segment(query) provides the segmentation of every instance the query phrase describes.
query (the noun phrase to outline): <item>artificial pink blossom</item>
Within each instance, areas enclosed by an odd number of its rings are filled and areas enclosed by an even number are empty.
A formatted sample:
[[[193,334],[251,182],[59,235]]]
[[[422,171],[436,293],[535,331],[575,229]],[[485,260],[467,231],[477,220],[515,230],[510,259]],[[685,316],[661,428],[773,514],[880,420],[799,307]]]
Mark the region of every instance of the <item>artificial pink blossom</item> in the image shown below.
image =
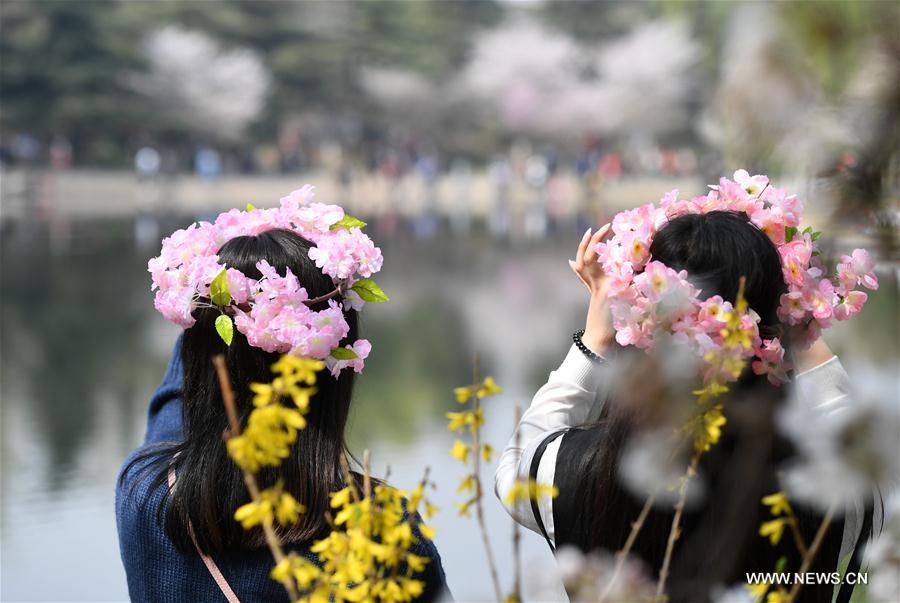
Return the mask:
[[[311,242],[310,256],[323,271],[335,280],[335,287],[343,289],[352,285],[356,278],[368,278],[381,269],[383,261],[381,252],[359,228],[334,227],[345,215],[339,206],[313,202],[313,187],[306,186],[283,197],[278,208],[265,209],[231,210],[220,214],[213,223],[199,222],[177,231],[163,240],[160,254],[148,262],[155,307],[167,319],[185,328],[191,328],[195,322],[192,314],[200,299],[209,297],[211,283],[224,269],[231,299],[227,313],[233,317],[235,328],[246,337],[249,344],[269,352],[291,353],[325,359],[350,331],[341,306],[333,299],[326,310],[315,312],[306,305],[309,295],[292,271],[286,268],[283,274],[264,260],[257,263],[260,279],[250,278],[235,268],[219,263],[218,250],[229,240],[241,236],[255,236],[272,229],[289,230]],[[358,311],[365,302],[354,293],[348,292],[343,299]],[[365,352],[349,366],[360,371],[370,346],[366,341],[360,349]]]
[[[781,382],[785,368],[780,342],[776,339],[761,342],[758,328],[759,316],[750,308],[740,316],[740,328],[749,338],[750,346],[725,346],[723,338],[724,316],[736,310],[718,295],[700,302],[698,290],[689,283],[687,272],[677,272],[650,257],[649,251],[656,233],[668,219],[687,214],[704,214],[715,211],[742,212],[777,246],[787,291],[781,296],[777,314],[782,321],[795,327],[797,345],[809,345],[833,319],[845,319],[859,312],[866,295],[853,289],[859,284],[872,288],[877,287],[873,262],[862,249],[842,258],[835,283],[829,280],[810,234],[796,233],[788,243],[788,229],[799,229],[803,205],[800,199],[772,186],[765,175],[751,175],[745,170],[737,170],[731,180],[723,178],[705,195],[679,201],[677,190],[666,193],[656,208],[651,204],[618,213],[612,220],[612,236],[595,246],[599,261],[610,282],[608,293],[617,343],[647,349],[653,348],[661,331],[670,332],[702,359],[711,353],[713,358],[728,360],[756,357],[756,369],[775,381]],[[733,380],[733,373],[715,368],[720,364],[711,361],[703,371],[705,379],[716,378]]]
[[[742,168],[733,173],[734,180],[744,191],[750,195],[755,196],[759,195],[767,186],[769,182],[768,176],[762,175],[758,175],[750,176],[748,172]]]
[[[837,302],[837,296],[831,282],[826,279],[818,282],[818,284],[808,287],[804,290],[805,301],[814,318],[816,318],[823,327],[828,326],[829,322],[833,315],[833,307]]]
[[[779,318],[791,324],[797,324],[806,316],[807,312],[806,299],[802,291],[791,291],[782,295],[780,299],[780,304],[777,311]]]
[[[777,245],[784,245],[786,236],[786,218],[779,207],[773,206],[769,208],[757,208],[750,216],[752,222]]]
[[[846,279],[855,280],[856,284],[861,284],[872,290],[878,290],[878,281],[874,271],[874,260],[871,258],[866,250],[856,248],[850,256],[845,255],[840,258],[840,262],[837,267],[839,277],[842,281]]]
[[[368,356],[371,350],[371,345],[369,341],[364,339],[359,339],[352,345],[346,345],[345,347],[354,351],[357,357],[349,360],[337,360],[330,356],[325,359],[327,366],[333,375],[337,376],[342,369],[349,367],[353,368],[354,372],[359,373],[363,370],[364,365],[364,361]]]
[[[867,299],[867,295],[865,292],[853,290],[848,292],[834,308],[833,312],[835,319],[842,321],[847,319],[860,312]]]
[[[767,375],[768,380],[774,385],[779,385],[789,381],[786,370],[788,368],[784,359],[784,355],[785,351],[778,339],[763,340],[762,345],[754,350],[757,360],[753,361],[751,366],[754,373],[758,375]]]
[[[229,267],[226,271],[226,279],[233,303],[239,305],[246,303],[252,292],[255,281],[246,277],[240,271]]]
[[[651,261],[645,267],[644,271],[640,274],[634,277],[634,284],[638,291],[652,303],[657,303],[674,287],[678,286],[680,279],[687,274],[681,274],[670,268],[661,262],[655,261]]]
[[[782,269],[785,282],[791,285],[803,285],[805,277],[805,272],[809,265],[812,252],[811,241],[805,237],[780,246],[778,250],[782,260]]]

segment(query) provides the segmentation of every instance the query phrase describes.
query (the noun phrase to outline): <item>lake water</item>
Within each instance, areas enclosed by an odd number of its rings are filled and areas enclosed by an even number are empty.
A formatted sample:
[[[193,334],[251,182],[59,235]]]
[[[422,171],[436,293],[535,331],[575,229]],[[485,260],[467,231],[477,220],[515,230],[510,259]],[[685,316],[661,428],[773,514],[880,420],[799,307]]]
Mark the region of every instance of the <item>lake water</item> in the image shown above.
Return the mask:
[[[153,240],[153,223],[142,223],[138,238],[132,221],[86,221],[51,225],[40,223],[5,229],[2,237],[0,417],[2,439],[0,517],[1,600],[107,601],[128,599],[125,578],[118,553],[113,504],[114,482],[123,457],[142,440],[148,399],[160,381],[178,330],[153,310],[146,262],[159,248],[137,244],[138,239]],[[445,428],[444,412],[455,408],[451,388],[470,381],[470,359],[477,350],[484,370],[505,387],[505,394],[487,401],[485,439],[501,450],[511,433],[515,402],[526,404],[569,347],[571,332],[582,325],[586,294],[566,265],[580,234],[572,227],[562,228],[541,240],[498,241],[477,229],[453,235],[444,227],[428,238],[431,228],[412,229],[376,223],[369,228],[385,255],[385,267],[378,279],[392,302],[368,307],[363,317],[364,334],[374,346],[365,374],[358,381],[351,423],[351,447],[356,454],[369,447],[376,474],[390,466],[392,484],[412,487],[427,464],[440,488],[433,499],[443,511],[436,517],[437,541],[453,594],[461,601],[489,600],[492,589],[475,520],[456,517],[454,506],[462,466],[447,454],[454,438]],[[897,288],[892,267],[861,318],[828,336],[836,350],[847,354],[846,364],[897,362]],[[508,589],[512,574],[510,550],[511,521],[490,493],[485,508],[502,580]],[[552,571],[553,559],[540,537],[526,532],[523,555],[530,573]],[[159,225],[161,235],[187,223],[191,218],[169,218]],[[493,463],[482,473],[487,490],[492,491]]]

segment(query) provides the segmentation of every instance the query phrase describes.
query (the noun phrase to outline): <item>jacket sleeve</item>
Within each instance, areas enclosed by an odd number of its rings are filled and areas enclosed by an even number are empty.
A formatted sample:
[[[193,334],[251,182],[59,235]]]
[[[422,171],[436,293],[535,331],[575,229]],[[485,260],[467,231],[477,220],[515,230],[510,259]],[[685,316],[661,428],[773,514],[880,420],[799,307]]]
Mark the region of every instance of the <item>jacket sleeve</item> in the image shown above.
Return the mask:
[[[835,355],[828,360],[812,368],[797,374],[795,378],[796,387],[801,400],[812,407],[830,412],[839,412],[851,403],[850,394],[849,377],[839,358]]]
[[[152,444],[160,442],[177,442],[182,440],[183,436],[182,413],[182,404],[181,397],[184,377],[181,356],[182,335],[178,335],[170,361],[162,382],[151,399],[149,407],[147,429],[144,441],[144,445]]]
[[[538,532],[538,527],[532,512],[530,502],[526,500],[510,503],[506,500],[516,481],[528,479],[530,466],[536,449],[546,436],[561,429],[582,425],[598,418],[609,391],[609,364],[603,360],[598,361],[589,359],[573,345],[559,368],[550,373],[547,383],[537,391],[530,406],[523,415],[501,456],[495,475],[495,493],[513,519],[525,527]],[[542,458],[538,478],[539,483],[553,483],[553,471],[555,467],[555,453],[559,440],[548,446]],[[552,533],[550,500],[542,498],[540,504],[547,507],[540,510],[548,533]]]

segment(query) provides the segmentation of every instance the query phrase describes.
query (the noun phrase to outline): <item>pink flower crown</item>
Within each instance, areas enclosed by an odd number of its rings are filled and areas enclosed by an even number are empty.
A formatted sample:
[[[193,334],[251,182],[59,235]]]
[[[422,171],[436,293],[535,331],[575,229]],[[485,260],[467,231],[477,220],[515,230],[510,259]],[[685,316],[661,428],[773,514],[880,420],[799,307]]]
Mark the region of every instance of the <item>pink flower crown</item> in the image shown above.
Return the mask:
[[[264,350],[324,360],[334,376],[348,366],[361,373],[372,345],[364,338],[339,348],[340,343],[350,330],[343,311],[361,309],[365,302],[387,302],[387,296],[370,277],[381,269],[383,261],[381,251],[361,229],[365,223],[344,213],[342,207],[313,202],[313,188],[307,185],[280,199],[280,208],[258,209],[248,204],[246,211],[234,209],[219,215],[213,223],[199,222],[176,232],[162,241],[161,254],[147,263],[155,293],[154,307],[168,320],[186,329],[194,325],[193,311],[199,307],[217,308],[221,313],[215,322],[216,330],[228,346],[232,343],[234,327],[245,335],[250,345]],[[328,294],[312,299],[288,267],[283,275],[263,259],[256,264],[262,276],[258,279],[248,277],[238,270],[221,263],[217,254],[222,245],[237,236],[254,236],[273,229],[286,229],[313,243],[308,255],[322,271],[333,279],[336,288]],[[310,307],[327,301],[328,308],[316,311]]]
[[[717,295],[702,301],[698,298],[700,291],[689,282],[687,271],[677,272],[661,262],[652,260],[649,250],[654,236],[668,220],[686,214],[703,214],[713,211],[743,212],[777,246],[788,291],[781,298],[777,313],[781,320],[799,332],[798,343],[802,346],[810,346],[834,320],[846,320],[860,311],[868,295],[856,288],[861,285],[873,290],[878,288],[873,261],[864,249],[855,249],[850,256],[842,256],[833,277],[826,276],[816,242],[821,234],[808,228],[800,232],[802,203],[798,198],[770,185],[768,177],[739,170],[734,173],[734,181],[723,178],[706,195],[679,201],[677,189],[664,195],[658,207],[652,204],[618,213],[612,221],[613,236],[595,247],[598,258],[610,280],[610,301],[617,343],[651,350],[661,333],[674,334],[674,338],[708,362],[734,350],[745,359],[754,358],[752,368],[756,374],[766,374],[771,382],[777,384],[788,380],[784,350],[778,337],[762,341],[758,331],[759,316],[750,309],[737,308]],[[725,340],[736,331],[725,328],[727,319],[738,312],[740,345]],[[715,369],[708,367],[703,380],[710,381],[723,365],[717,362]],[[740,371],[725,371],[733,373],[726,380],[734,380]]]

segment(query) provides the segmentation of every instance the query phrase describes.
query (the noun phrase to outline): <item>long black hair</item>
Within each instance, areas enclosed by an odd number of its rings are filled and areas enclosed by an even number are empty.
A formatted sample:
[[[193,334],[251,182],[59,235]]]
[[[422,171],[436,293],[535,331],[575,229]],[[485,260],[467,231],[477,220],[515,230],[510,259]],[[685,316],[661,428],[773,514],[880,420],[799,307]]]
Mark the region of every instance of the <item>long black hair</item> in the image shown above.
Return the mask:
[[[720,442],[701,458],[700,473],[705,477],[705,495],[697,507],[689,508],[682,519],[682,534],[673,554],[667,588],[671,601],[706,601],[714,584],[745,583],[747,572],[773,572],[781,561],[783,571],[798,572],[802,559],[789,533],[775,547],[757,533],[760,522],[769,518],[759,499],[780,489],[775,468],[793,453],[789,444],[775,434],[771,419],[784,394],[748,370],[734,386],[726,402],[729,419]],[[585,551],[598,549],[621,550],[645,502],[622,484],[619,474],[622,452],[632,436],[641,432],[646,401],[625,400],[630,393],[615,389],[598,423],[566,434],[557,463],[557,475],[570,486],[554,504],[558,545],[572,544]],[[734,303],[742,277],[746,278],[744,294],[751,309],[760,314],[760,332],[765,337],[782,334],[776,312],[782,294],[787,290],[776,245],[741,213],[716,211],[705,214],[687,214],[673,219],[657,233],[650,248],[651,258],[677,270],[685,269],[704,299],[717,294]],[[661,568],[673,518],[673,509],[658,505],[651,510],[632,550],[655,573]],[[809,572],[836,572],[844,522],[834,521]],[[800,530],[807,544],[811,542],[822,517],[815,510],[794,505]],[[831,601],[831,585],[809,585],[803,586],[800,601]],[[629,349],[621,348],[620,355],[633,359]]]
[[[184,331],[181,352],[184,374],[182,399],[183,441],[149,450],[136,458],[122,474],[122,480],[132,467],[148,457],[155,461],[147,466],[157,487],[164,485],[170,463],[177,473],[177,487],[169,493],[158,511],[164,515],[166,533],[181,552],[192,552],[191,529],[202,552],[211,553],[265,545],[261,529],[245,531],[233,518],[234,511],[249,500],[239,467],[228,457],[223,438],[228,425],[218,381],[211,358],[224,353],[236,397],[237,410],[243,424],[253,407],[249,384],[255,382],[267,383],[272,380],[271,366],[279,356],[249,345],[244,335],[236,330],[231,345],[227,347],[213,328],[219,311],[202,307],[193,312],[197,323]],[[353,372],[343,370],[335,380],[326,370],[318,374],[316,394],[311,399],[306,428],[300,431],[292,452],[277,469],[264,469],[256,475],[261,487],[270,487],[279,478],[284,479],[284,488],[307,508],[300,521],[281,535],[285,542],[301,542],[327,533],[328,494],[344,486],[340,458],[346,453],[345,434],[353,385]],[[252,278],[262,277],[255,264],[264,258],[283,275],[289,267],[312,298],[331,292],[335,284],[307,256],[312,243],[292,232],[275,228],[255,236],[239,236],[225,243],[218,253],[220,262]],[[357,313],[351,310],[344,313],[350,329],[345,342],[353,342],[358,335]]]

